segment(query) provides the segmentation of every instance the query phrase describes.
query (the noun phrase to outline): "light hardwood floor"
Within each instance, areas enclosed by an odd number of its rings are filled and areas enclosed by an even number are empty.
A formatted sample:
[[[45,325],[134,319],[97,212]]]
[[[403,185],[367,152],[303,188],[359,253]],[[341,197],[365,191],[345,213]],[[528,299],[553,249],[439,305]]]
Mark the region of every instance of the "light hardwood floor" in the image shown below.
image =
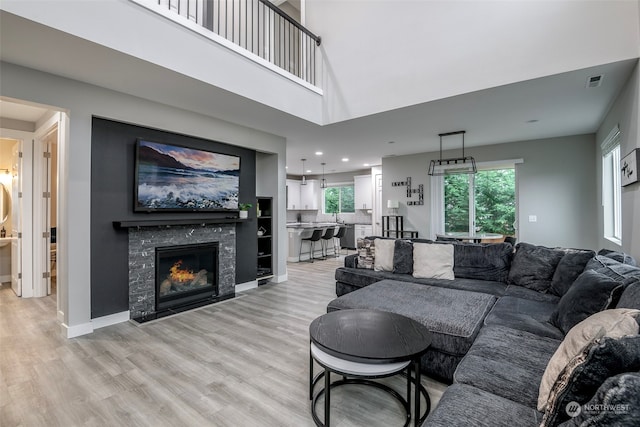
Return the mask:
[[[327,303],[335,297],[334,270],[344,261],[340,258],[307,264],[289,264],[289,281],[278,284],[268,284],[241,294],[235,299],[141,325],[128,322],[96,330],[93,334],[72,339],[62,338],[55,317],[55,296],[33,299],[17,299],[7,284],[0,288],[0,427],[23,426],[155,426],[289,426],[302,427],[314,425],[309,412],[308,385],[309,344],[308,327],[312,320],[325,312]],[[332,394],[332,425],[336,427],[359,426],[392,426],[403,424],[400,408],[389,396],[375,389],[359,386],[342,386]],[[445,386],[425,378],[423,382],[429,391],[433,402],[437,402]],[[402,391],[405,383],[403,378],[391,378],[384,381]],[[318,407],[322,414],[322,400]]]

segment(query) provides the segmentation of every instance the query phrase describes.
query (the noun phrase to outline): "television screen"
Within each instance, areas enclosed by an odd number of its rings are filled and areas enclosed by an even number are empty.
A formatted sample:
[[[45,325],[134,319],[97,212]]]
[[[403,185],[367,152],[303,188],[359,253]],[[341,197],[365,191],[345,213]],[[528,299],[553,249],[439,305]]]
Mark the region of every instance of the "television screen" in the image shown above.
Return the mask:
[[[236,156],[139,139],[136,146],[135,197],[135,211],[205,211],[238,210],[238,203],[240,166],[240,158]]]

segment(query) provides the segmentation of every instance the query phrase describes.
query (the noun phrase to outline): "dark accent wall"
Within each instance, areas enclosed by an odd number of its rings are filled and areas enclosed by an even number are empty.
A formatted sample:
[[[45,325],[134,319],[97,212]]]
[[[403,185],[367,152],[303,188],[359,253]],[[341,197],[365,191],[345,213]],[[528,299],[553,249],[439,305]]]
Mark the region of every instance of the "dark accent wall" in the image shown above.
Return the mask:
[[[240,191],[240,203],[256,203],[256,160],[255,151],[214,141],[94,117],[92,121],[91,160],[91,317],[94,318],[129,310],[128,259],[128,230],[113,227],[113,221],[138,220],[182,219],[191,217],[206,218],[227,217],[229,213],[200,213],[196,212],[178,213],[135,213],[133,208],[135,144],[138,137],[154,141],[175,144],[233,155],[241,157]],[[250,211],[250,221],[236,224],[236,284],[256,280],[257,228],[255,218],[255,209]]]

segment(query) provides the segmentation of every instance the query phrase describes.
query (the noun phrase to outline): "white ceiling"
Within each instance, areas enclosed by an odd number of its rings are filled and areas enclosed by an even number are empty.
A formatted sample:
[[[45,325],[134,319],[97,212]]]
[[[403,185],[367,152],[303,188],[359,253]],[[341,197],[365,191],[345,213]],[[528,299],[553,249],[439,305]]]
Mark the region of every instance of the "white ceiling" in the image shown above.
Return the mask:
[[[287,161],[291,173],[301,173],[301,158],[308,159],[307,168],[318,174],[321,169],[320,162],[326,162],[326,172],[341,172],[363,169],[363,164],[378,165],[384,156],[409,154],[438,150],[438,133],[459,130],[467,130],[465,142],[467,147],[595,132],[611,104],[627,80],[637,61],[632,59],[508,85],[384,112],[324,126],[317,125],[185,76],[4,12],[0,12],[2,44],[0,54],[2,60],[108,88],[285,137],[287,141]],[[4,101],[1,106],[0,116],[35,122],[43,112],[28,106],[16,106]],[[602,86],[592,89],[585,89],[587,77],[604,73]],[[173,90],[159,91],[157,87],[169,87]],[[315,156],[315,151],[322,151],[324,156]],[[342,157],[348,157],[350,162],[341,162]],[[5,40],[21,40],[16,44]],[[109,64],[102,67],[90,64]]]

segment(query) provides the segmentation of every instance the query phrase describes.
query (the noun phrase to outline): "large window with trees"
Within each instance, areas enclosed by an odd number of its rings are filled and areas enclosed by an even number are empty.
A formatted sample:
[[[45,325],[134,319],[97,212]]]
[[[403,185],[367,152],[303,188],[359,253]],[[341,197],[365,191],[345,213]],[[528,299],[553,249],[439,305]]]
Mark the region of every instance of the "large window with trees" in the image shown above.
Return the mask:
[[[507,169],[481,170],[472,175],[463,174],[453,175],[445,175],[443,180],[444,190],[444,218],[445,232],[474,232],[497,233],[505,235],[515,235],[514,223],[516,219],[515,168],[505,168]]]
[[[324,189],[323,198],[323,213],[328,214],[353,213],[355,212],[354,194],[354,184],[349,184],[351,185],[330,186]]]

